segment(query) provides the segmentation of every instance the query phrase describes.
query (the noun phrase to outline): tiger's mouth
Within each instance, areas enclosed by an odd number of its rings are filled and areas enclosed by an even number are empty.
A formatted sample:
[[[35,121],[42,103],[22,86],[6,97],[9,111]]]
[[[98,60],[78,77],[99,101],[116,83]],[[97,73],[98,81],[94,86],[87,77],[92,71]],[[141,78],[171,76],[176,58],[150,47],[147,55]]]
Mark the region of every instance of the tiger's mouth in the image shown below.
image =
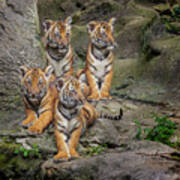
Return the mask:
[[[40,104],[41,99],[35,98],[29,98],[29,99],[32,103],[36,105]]]
[[[41,89],[41,92],[36,94],[31,93],[29,92],[25,93],[25,96],[28,101],[29,102],[35,106],[41,105],[40,104],[46,93],[47,92],[43,89]]]
[[[29,96],[25,95],[25,97],[29,104],[32,108],[39,107],[41,103],[41,101],[42,99],[34,97],[33,98]]]
[[[60,48],[56,47],[56,48],[48,46],[47,51],[50,57],[53,59],[57,60],[61,59],[66,55],[68,51],[68,47],[62,48]]]

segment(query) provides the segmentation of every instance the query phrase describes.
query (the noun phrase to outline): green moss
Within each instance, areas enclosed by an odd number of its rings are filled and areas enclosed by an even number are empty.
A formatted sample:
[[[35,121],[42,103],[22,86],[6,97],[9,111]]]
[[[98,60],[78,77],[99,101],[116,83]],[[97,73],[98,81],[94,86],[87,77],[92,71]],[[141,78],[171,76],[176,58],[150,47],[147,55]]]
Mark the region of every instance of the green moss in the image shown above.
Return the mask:
[[[3,178],[6,179],[22,178],[23,177],[25,178],[30,177],[28,178],[33,179],[37,176],[37,172],[39,168],[39,166],[42,161],[42,159],[38,156],[34,157],[32,156],[27,158],[18,153],[18,155],[14,153],[15,150],[20,148],[22,146],[19,144],[17,144],[11,139],[7,136],[1,139],[0,148],[0,173]],[[35,148],[34,146],[35,150],[37,150],[36,146]]]
[[[0,152],[3,153],[4,151],[4,150],[8,152],[12,152],[13,153],[15,149],[20,147],[20,145],[19,144],[11,143],[9,142],[12,141],[8,138],[4,137],[3,140],[5,142],[1,142],[0,145]]]
[[[38,9],[38,10],[40,18],[50,18],[55,20],[60,18],[64,13],[64,12],[60,10],[60,6],[63,1],[64,0],[53,0],[53,2],[49,0],[41,2],[39,2]]]
[[[140,15],[144,17],[150,18],[151,19],[155,17],[156,16],[158,15],[154,12],[156,11],[154,11],[150,8],[145,7],[137,4],[133,1],[130,1],[129,5],[128,3],[128,7],[133,13],[134,11],[134,14]]]
[[[133,59],[119,60],[116,58],[115,57],[113,67],[114,73],[112,81],[111,89],[112,87],[112,89],[117,87],[121,85],[122,84],[127,84],[131,83],[131,79],[130,78],[128,79],[127,77],[132,77],[136,78],[138,74],[136,73],[138,64],[138,60],[137,59]]]
[[[75,24],[79,21],[82,14],[81,11],[79,11],[75,13],[72,17],[73,23]]]

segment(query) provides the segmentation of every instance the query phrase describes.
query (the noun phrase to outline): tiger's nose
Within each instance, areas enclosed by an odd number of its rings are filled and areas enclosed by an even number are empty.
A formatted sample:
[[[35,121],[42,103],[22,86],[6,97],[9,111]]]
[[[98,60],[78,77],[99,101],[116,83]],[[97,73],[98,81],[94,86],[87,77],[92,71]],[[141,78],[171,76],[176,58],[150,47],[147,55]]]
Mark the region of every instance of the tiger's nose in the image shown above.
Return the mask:
[[[40,94],[39,96],[39,93],[31,93],[31,98],[39,98]]]

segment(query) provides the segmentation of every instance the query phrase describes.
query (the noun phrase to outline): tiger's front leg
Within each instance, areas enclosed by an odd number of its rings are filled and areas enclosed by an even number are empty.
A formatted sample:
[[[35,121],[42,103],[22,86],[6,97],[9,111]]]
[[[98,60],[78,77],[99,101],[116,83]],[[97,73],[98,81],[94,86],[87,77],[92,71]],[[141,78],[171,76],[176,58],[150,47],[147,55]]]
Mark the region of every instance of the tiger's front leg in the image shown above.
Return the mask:
[[[26,108],[26,114],[27,118],[22,122],[22,125],[25,126],[35,121],[37,118],[36,114],[33,110]]]
[[[77,129],[73,131],[71,137],[69,141],[69,145],[70,153],[71,157],[79,157],[79,155],[77,151],[76,150],[77,146],[79,142],[79,139],[81,134],[82,128],[82,123]]]
[[[35,132],[39,134],[41,134],[43,131],[50,123],[53,119],[53,115],[52,111],[48,110],[50,111],[45,112],[41,115],[40,116],[38,120],[30,127],[27,129],[30,131]]]
[[[49,106],[44,108],[44,112],[41,113],[39,118],[34,123],[31,127],[28,128],[29,131],[35,132],[39,134],[41,134],[46,127],[52,122],[53,118],[53,106]]]
[[[68,160],[70,156],[69,149],[68,145],[66,141],[67,140],[67,136],[59,131],[60,130],[55,129],[55,138],[58,151],[58,153],[52,158],[56,161],[61,160]]]
[[[113,74],[112,70],[111,72],[108,72],[110,73],[106,75],[104,82],[102,85],[101,92],[100,91],[101,95],[101,98],[104,99],[111,99],[112,98],[109,93],[111,85],[112,78]]]
[[[99,100],[100,96],[99,98],[99,94],[98,90],[99,92],[95,78],[91,73],[92,72],[87,71],[86,74],[88,81],[88,83],[90,87],[90,96],[88,96],[88,99],[91,100]]]

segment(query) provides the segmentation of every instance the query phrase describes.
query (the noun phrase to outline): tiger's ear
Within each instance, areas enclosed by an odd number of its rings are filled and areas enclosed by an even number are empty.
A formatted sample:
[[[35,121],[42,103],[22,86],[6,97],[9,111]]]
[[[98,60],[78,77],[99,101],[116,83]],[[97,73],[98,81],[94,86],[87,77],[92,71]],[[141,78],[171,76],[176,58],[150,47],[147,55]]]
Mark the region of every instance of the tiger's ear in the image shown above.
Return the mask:
[[[53,66],[50,65],[46,67],[45,71],[45,75],[48,80],[49,80],[49,79],[54,71],[54,70]]]
[[[92,22],[89,22],[86,26],[89,33],[92,33],[94,31],[96,23],[95,21],[90,21]]]
[[[116,19],[117,18],[113,17],[109,20],[108,24],[111,26],[111,30],[115,29],[114,28],[114,26]]]
[[[62,78],[58,79],[57,78],[55,85],[56,83],[56,87],[58,91],[62,91],[61,90],[64,84],[64,82]]]
[[[65,19],[65,24],[68,26],[70,26],[72,22],[72,18],[73,17],[69,16]]]
[[[24,77],[27,72],[29,69],[25,66],[20,66],[21,77]]]
[[[43,27],[44,32],[47,32],[51,26],[52,22],[52,20],[45,20],[42,25]]]

